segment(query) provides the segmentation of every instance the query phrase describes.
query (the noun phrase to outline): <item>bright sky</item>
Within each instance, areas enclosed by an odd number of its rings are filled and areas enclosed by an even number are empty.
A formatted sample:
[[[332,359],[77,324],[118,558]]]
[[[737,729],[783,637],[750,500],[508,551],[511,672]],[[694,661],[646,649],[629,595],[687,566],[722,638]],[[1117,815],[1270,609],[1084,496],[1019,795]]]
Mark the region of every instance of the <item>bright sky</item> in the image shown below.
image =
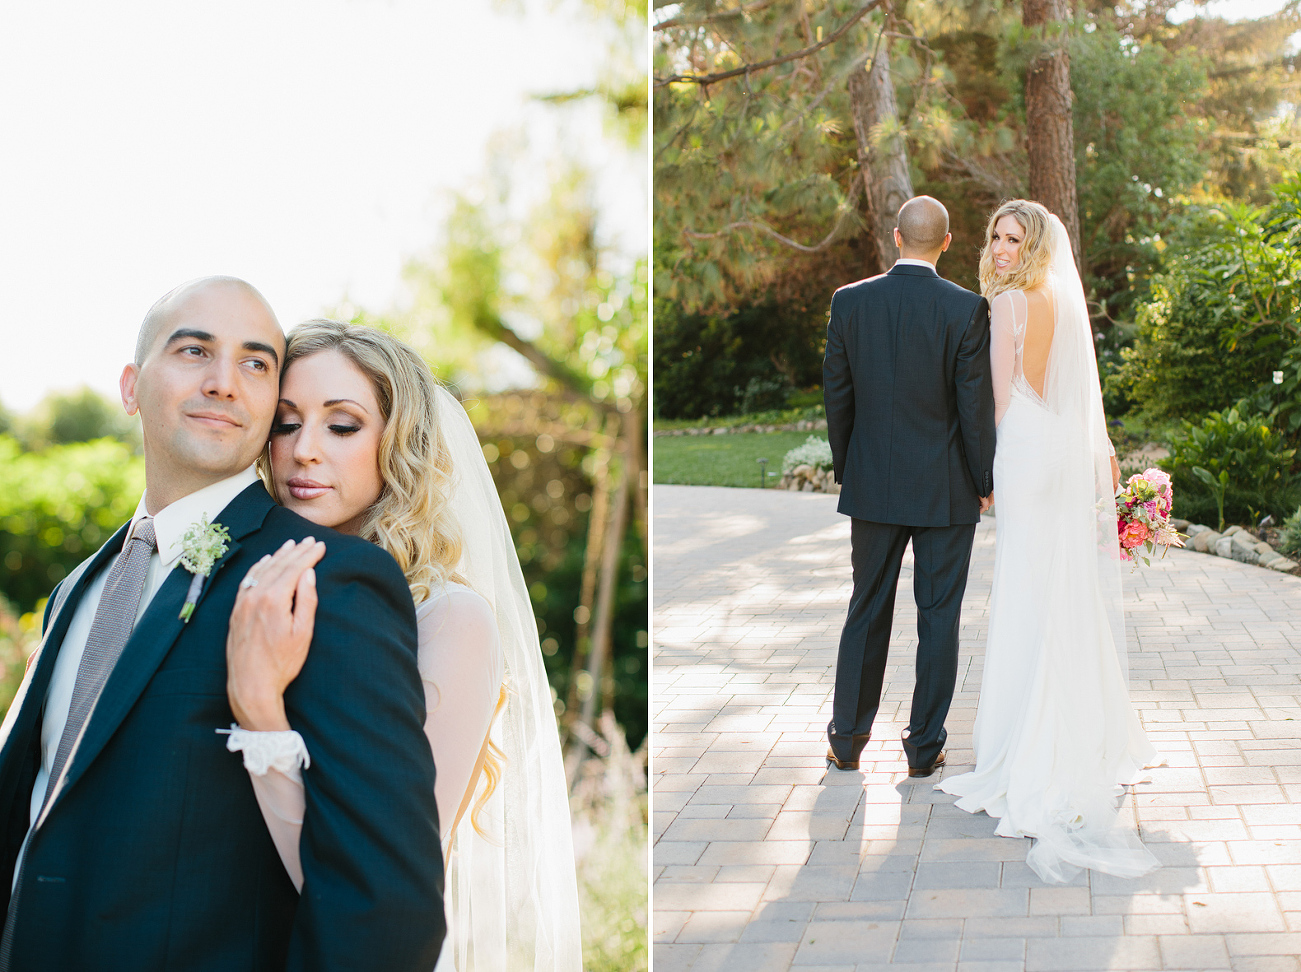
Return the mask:
[[[1177,23],[1189,19],[1194,16],[1219,17],[1232,21],[1257,18],[1274,14],[1284,7],[1289,0],[1213,0],[1199,7],[1189,0],[1185,0],[1171,11],[1169,19]]]
[[[0,403],[16,412],[31,408],[48,390],[88,385],[115,396],[120,367],[130,358],[139,321],[153,301],[181,281],[215,272],[243,276],[264,292],[286,327],[347,298],[379,311],[401,300],[400,271],[408,257],[427,251],[437,236],[449,190],[468,187],[483,168],[486,142],[497,131],[522,127],[539,158],[564,146],[598,169],[614,172],[602,189],[607,235],[635,253],[646,249],[645,163],[610,157],[595,104],[561,111],[529,101],[529,95],[592,86],[601,63],[596,39],[581,17],[560,12],[551,0],[523,0],[516,9],[482,0],[131,0],[5,4],[0,26]],[[629,166],[643,199],[625,202]]]

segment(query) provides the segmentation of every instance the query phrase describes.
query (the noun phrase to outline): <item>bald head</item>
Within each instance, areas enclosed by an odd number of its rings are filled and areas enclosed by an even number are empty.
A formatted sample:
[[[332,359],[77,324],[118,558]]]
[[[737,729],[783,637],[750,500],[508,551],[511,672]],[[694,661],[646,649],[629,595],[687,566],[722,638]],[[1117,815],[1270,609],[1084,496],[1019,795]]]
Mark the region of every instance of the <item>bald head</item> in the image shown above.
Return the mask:
[[[936,254],[944,248],[949,231],[949,219],[946,207],[933,197],[922,195],[910,199],[900,208],[897,219],[898,242],[905,255],[927,255]]]
[[[164,295],[148,311],[139,330],[134,360],[137,367],[141,366],[150,353],[159,346],[160,337],[188,304],[197,299],[228,297],[238,303],[259,305],[278,329],[278,322],[269,304],[257,289],[242,279],[229,276],[210,276],[186,282]]]

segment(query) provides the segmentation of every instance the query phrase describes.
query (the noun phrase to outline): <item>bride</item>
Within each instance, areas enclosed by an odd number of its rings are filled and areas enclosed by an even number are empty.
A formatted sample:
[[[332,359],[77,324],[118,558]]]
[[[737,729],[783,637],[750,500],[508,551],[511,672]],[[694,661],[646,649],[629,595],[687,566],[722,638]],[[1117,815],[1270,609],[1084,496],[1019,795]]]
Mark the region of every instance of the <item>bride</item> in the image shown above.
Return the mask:
[[[406,575],[416,607],[418,662],[426,693],[426,730],[436,763],[435,797],[443,836],[448,933],[437,969],[578,972],[581,966],[576,879],[567,796],[554,716],[531,606],[504,514],[473,427],[459,402],[437,383],[417,352],[379,329],[316,319],[290,331],[276,420],[259,470],[276,500],[315,523],[371,540],[391,553]],[[228,641],[228,695],[239,726],[232,728],[229,749],[241,751],[272,839],[291,879],[304,892],[298,842],[306,807],[301,772],[312,772],[311,755],[284,715],[283,693],[302,668],[311,638],[315,597],[312,569],[325,547],[311,540],[286,548],[249,569],[232,613]]]
[[[1038,203],[1016,199],[1003,204],[989,221],[979,269],[982,292],[991,305],[991,354],[997,436],[994,470],[996,549],[984,672],[974,730],[975,770],[943,781],[936,788],[959,797],[958,808],[999,818],[997,835],[1035,838],[1026,861],[1045,882],[1065,883],[1085,867],[1132,878],[1159,866],[1155,858],[1117,818],[1122,786],[1140,781],[1143,769],[1159,762],[1130,702],[1114,496],[1120,474],[1107,433],[1086,302],[1063,223]]]

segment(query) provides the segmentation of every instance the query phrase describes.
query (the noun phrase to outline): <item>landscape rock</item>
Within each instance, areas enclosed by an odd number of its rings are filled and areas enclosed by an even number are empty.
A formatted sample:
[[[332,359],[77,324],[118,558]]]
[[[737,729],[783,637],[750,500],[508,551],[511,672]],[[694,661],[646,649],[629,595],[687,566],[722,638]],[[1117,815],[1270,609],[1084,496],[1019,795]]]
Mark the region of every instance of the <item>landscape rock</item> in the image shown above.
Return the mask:
[[[1192,541],[1193,548],[1199,552],[1206,553],[1215,553],[1215,544],[1221,539],[1221,535],[1208,527],[1193,536]]]
[[[1172,518],[1169,522],[1174,529],[1184,533],[1188,533],[1190,529],[1195,526],[1201,529],[1207,529],[1199,525],[1195,525],[1186,520]]]
[[[1217,556],[1225,558],[1232,558],[1232,536],[1221,536],[1215,543],[1214,548],[1214,552]]]
[[[1228,538],[1230,542],[1230,555],[1234,560],[1250,564],[1259,564],[1260,556],[1256,549],[1257,541],[1247,532],[1241,530]]]
[[[800,488],[804,492],[811,492],[816,490],[812,482],[805,480]]]
[[[1296,563],[1286,557],[1281,557],[1270,562],[1267,566],[1271,569],[1282,572],[1291,572],[1297,567]]]
[[[1266,542],[1262,541],[1255,544],[1254,548],[1258,555],[1260,555],[1262,559],[1267,555],[1273,555],[1276,551]]]
[[[1238,533],[1243,532],[1240,526],[1235,525],[1229,527],[1224,531],[1223,536],[1230,537]]]

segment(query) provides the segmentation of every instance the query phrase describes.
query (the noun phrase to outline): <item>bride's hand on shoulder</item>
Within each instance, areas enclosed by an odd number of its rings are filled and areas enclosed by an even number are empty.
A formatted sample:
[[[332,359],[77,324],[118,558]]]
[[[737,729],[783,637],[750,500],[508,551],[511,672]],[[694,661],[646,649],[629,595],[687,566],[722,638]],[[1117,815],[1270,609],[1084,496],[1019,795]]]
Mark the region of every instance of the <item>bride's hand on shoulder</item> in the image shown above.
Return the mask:
[[[308,538],[298,543],[289,540],[273,555],[267,555],[250,569],[240,585],[229,623],[226,652],[228,669],[227,692],[232,711],[241,728],[258,731],[282,731],[291,729],[285,713],[283,695],[288,685],[296,678],[304,665],[312,637],[317,599],[314,567],[325,554],[325,543]]]

